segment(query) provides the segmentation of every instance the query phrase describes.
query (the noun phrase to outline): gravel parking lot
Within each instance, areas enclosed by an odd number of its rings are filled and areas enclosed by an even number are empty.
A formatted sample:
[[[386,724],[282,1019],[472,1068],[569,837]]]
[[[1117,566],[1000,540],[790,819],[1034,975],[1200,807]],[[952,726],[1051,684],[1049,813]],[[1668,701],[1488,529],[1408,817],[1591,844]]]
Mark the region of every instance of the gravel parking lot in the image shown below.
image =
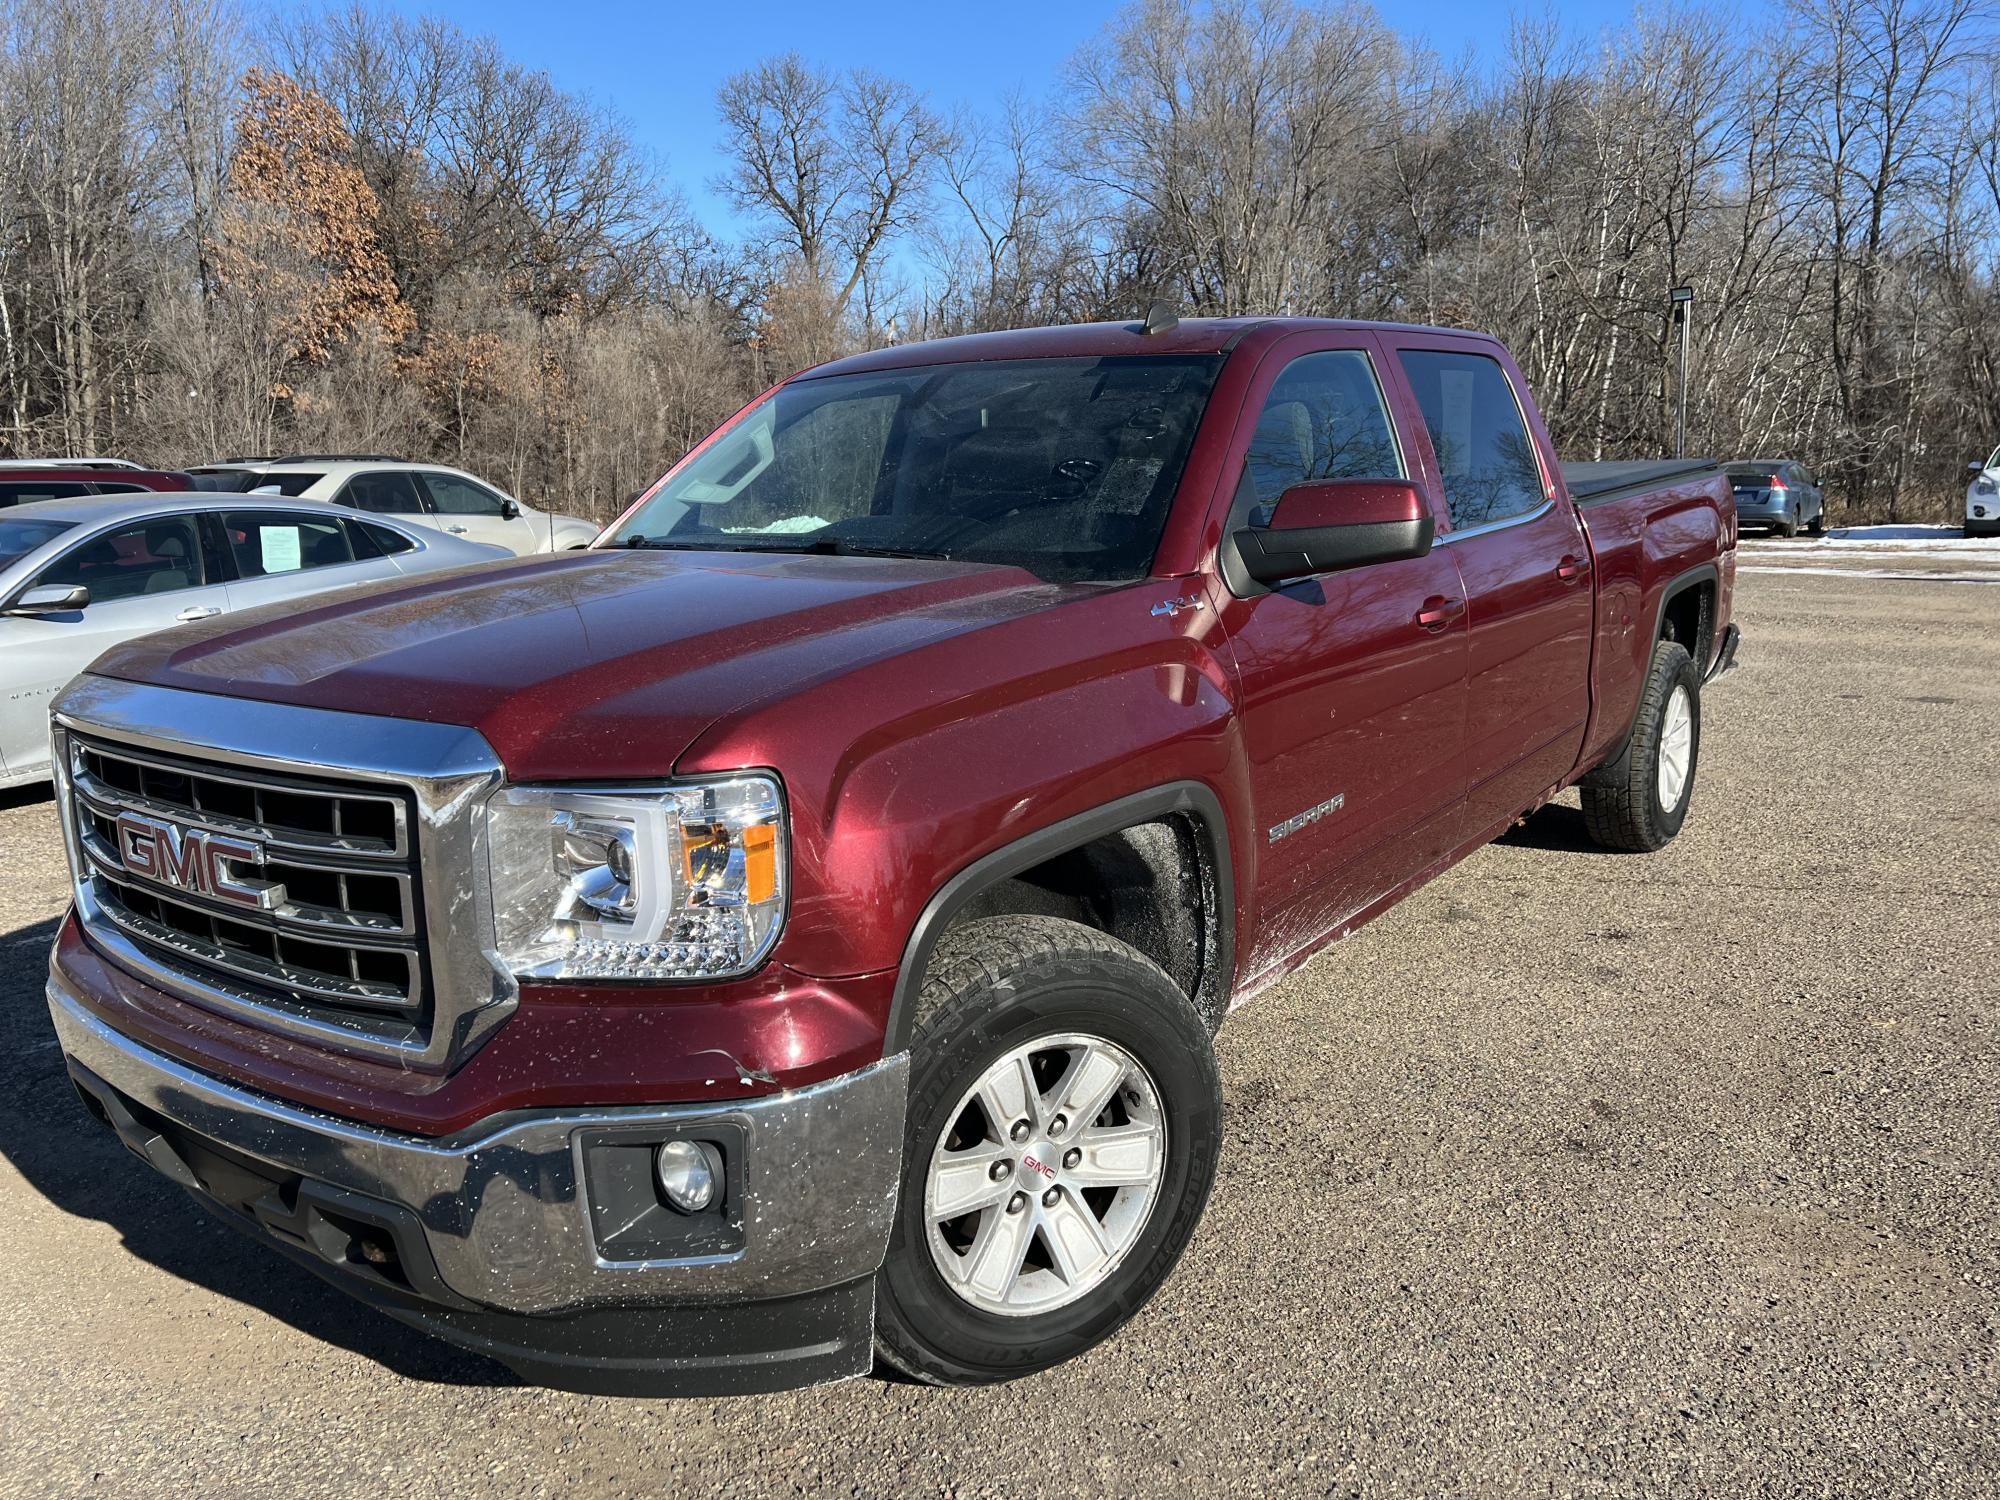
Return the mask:
[[[43,956],[64,898],[60,852],[46,796],[0,799],[0,1495],[600,1495],[726,1493],[1479,1495],[1601,1493],[1981,1495],[2000,1493],[2000,1057],[1996,1057],[2000,846],[2000,589],[1987,584],[1787,572],[1746,575],[1738,594],[1744,665],[1707,698],[1701,785],[1684,836],[1659,856],[1619,857],[1588,848],[1573,804],[1553,807],[1236,1015],[1220,1043],[1229,1116],[1223,1167],[1208,1216],[1177,1276],[1134,1326],[1081,1361],[998,1390],[945,1392],[879,1381],[731,1402],[635,1402],[540,1391],[376,1316],[216,1224],[89,1122],[63,1079],[40,994]]]

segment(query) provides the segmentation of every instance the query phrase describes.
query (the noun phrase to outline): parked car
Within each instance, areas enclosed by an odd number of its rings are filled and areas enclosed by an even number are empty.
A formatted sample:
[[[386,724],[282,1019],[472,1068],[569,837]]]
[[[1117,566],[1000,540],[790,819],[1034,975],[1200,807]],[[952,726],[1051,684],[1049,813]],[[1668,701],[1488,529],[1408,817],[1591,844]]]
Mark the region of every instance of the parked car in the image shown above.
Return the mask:
[[[97,456],[93,457],[0,458],[0,470],[26,468],[70,468],[143,470],[144,466],[128,460],[110,457]]]
[[[1793,538],[1802,530],[1821,536],[1826,528],[1824,491],[1816,476],[1804,464],[1787,460],[1742,460],[1724,466],[1732,487],[1740,526],[1761,526]]]
[[[89,468],[79,465],[52,465],[37,467],[14,465],[0,467],[0,508],[53,499],[70,499],[93,495],[190,490],[196,486],[187,473],[121,467],[111,468]]]
[[[372,580],[420,574],[509,555],[501,549],[465,542],[392,519],[334,516],[319,508],[243,497],[221,498],[184,493],[130,498],[74,499],[18,505],[0,514],[0,787],[51,779],[46,710],[58,690],[110,645],[172,626]]]
[[[1314,320],[1147,322],[1008,332],[888,348],[803,373],[753,403],[664,478],[590,550],[330,601],[306,618],[224,622],[119,648],[59,697],[52,716],[76,896],[53,950],[47,993],[59,1041],[90,1111],[156,1167],[269,1244],[393,1315],[558,1386],[661,1393],[759,1389],[861,1374],[882,1358],[930,1383],[994,1382],[1057,1363],[1109,1336],[1168,1275],[1202,1212],[1220,1149],[1221,1101],[1211,1038],[1230,1010],[1575,784],[1590,833],[1612,849],[1656,850],[1681,829],[1697,782],[1704,686],[1734,660],[1735,506],[1713,463],[1560,465],[1519,369],[1498,341],[1470,332]]]
[[[192,471],[201,482],[246,493],[269,490],[296,498],[330,501],[377,514],[383,514],[524,554],[580,549],[594,539],[600,528],[582,518],[534,509],[464,471],[440,465],[416,464],[380,455],[297,455],[270,462],[207,465]]]
[[[1974,461],[1968,466],[1975,476],[1967,488],[1963,530],[1966,537],[2000,535],[2000,449],[1996,449],[1984,464]]]

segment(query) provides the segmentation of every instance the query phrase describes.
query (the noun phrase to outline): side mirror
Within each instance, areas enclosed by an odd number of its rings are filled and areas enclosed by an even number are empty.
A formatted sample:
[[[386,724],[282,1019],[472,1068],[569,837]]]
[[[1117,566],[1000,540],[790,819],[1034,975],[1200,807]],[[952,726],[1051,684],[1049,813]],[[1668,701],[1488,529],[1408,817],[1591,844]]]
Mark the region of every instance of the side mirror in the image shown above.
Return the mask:
[[[1980,473],[1984,471],[1985,465],[1978,461],[1969,462],[1967,467],[1970,472],[1976,473]]]
[[[1233,537],[1245,571],[1258,582],[1270,584],[1346,568],[1425,556],[1432,546],[1435,524],[1422,492],[1408,480],[1322,480],[1293,486],[1281,493],[1268,526],[1240,529]]]
[[[500,511],[502,519],[510,521],[517,519],[522,513],[519,503],[510,497],[502,500]]]
[[[4,609],[8,616],[31,617],[80,611],[91,603],[90,590],[84,586],[45,585],[27,589]]]

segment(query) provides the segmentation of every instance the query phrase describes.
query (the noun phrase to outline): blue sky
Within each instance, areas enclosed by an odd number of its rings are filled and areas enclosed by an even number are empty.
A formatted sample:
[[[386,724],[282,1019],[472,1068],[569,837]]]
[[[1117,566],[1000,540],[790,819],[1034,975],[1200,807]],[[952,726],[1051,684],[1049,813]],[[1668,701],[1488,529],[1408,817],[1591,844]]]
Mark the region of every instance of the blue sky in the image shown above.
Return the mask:
[[[605,103],[626,120],[638,142],[664,158],[671,175],[709,229],[729,236],[737,225],[707,185],[721,171],[714,103],[716,88],[726,76],[763,57],[794,49],[823,66],[868,66],[922,88],[943,111],[962,104],[988,112],[1016,88],[1035,98],[1052,90],[1069,55],[1117,13],[1117,5],[1016,0],[1001,5],[878,0],[862,5],[763,0],[750,4],[633,3],[629,0],[431,0],[390,0],[390,9],[444,16],[468,31],[494,35],[511,59],[547,70],[560,85]],[[1424,35],[1437,50],[1454,58],[1469,49],[1486,61],[1505,43],[1507,5],[1414,0],[1380,9],[1404,35]],[[1586,38],[1624,21],[1631,13],[1630,1],[1581,0],[1551,9]]]

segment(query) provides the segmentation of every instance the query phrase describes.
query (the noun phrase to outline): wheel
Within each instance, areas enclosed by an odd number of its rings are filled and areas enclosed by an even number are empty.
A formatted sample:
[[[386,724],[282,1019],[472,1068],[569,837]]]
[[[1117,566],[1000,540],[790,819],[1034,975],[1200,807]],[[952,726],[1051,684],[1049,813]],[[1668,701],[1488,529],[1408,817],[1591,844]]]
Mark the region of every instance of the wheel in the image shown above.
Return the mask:
[[[1136,1313],[1177,1262],[1207,1201],[1220,1143],[1220,1089],[1208,1030],[1180,990],[1157,965],[1117,939],[1067,920],[1039,916],[980,919],[948,933],[937,948],[917,1006],[900,1200],[887,1256],[877,1278],[877,1352],[893,1368],[932,1384],[972,1385],[1009,1379],[1060,1363],[1106,1338]]]
[[[1827,530],[1824,503],[1807,526],[1808,534],[1815,536],[1823,536]]]
[[[1787,539],[1797,538],[1800,528],[1800,523],[1796,513],[1791,513],[1780,524],[1779,528]]]
[[[1621,755],[1590,773],[1580,785],[1587,831],[1596,842],[1608,848],[1647,853],[1665,845],[1679,832],[1690,804],[1698,764],[1700,737],[1700,679],[1693,660],[1679,643],[1664,640],[1655,645],[1630,739]]]

